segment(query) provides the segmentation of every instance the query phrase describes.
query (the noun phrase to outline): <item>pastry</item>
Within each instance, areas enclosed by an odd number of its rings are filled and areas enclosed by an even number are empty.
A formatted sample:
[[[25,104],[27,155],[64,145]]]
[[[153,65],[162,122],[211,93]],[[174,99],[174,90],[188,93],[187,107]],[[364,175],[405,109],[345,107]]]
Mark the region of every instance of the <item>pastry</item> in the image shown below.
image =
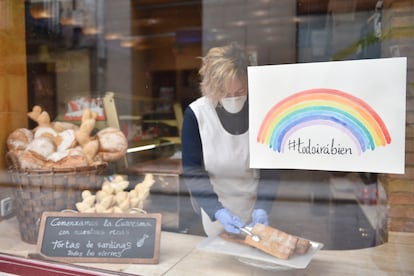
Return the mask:
[[[298,241],[298,237],[289,234],[274,228],[259,223],[255,224],[252,230],[252,233],[260,237],[260,241],[256,241],[251,238],[251,236],[246,236],[245,240],[246,244],[250,245],[278,258],[285,260],[289,259],[289,258],[294,252]]]
[[[149,194],[149,190],[154,181],[152,174],[147,175],[142,183],[138,183],[134,188],[129,191],[125,191],[129,186],[129,182],[125,176],[118,174],[105,179],[100,190],[94,195],[88,190],[84,190],[82,193],[82,202],[79,202],[77,208],[80,212],[91,211],[92,207],[96,213],[125,213],[130,212],[135,208],[143,209],[144,201]],[[90,206],[88,205],[92,203],[95,205]]]
[[[84,145],[92,139],[91,134],[95,126],[95,121],[94,119],[90,119],[82,122],[80,127],[75,132],[75,136],[78,143],[83,146]]]
[[[119,191],[121,192],[116,193],[115,198],[117,204],[120,205],[124,202],[128,200],[128,192],[124,191]]]
[[[83,202],[88,205],[92,207],[95,202],[96,196],[92,195],[89,195],[91,196],[85,198],[82,202]]]
[[[95,161],[98,161],[98,163],[101,163],[98,157],[97,159],[97,153],[99,146],[99,144],[97,140],[91,140],[87,142],[82,146],[82,150],[85,155],[87,158],[89,164],[91,165],[95,164]]]
[[[41,106],[36,105],[32,108],[32,111],[28,113],[27,114],[29,118],[38,123],[38,127],[50,127],[50,118],[49,114],[45,111],[40,107]]]
[[[93,194],[91,192],[90,190],[83,190],[81,194],[82,199],[85,199]]]
[[[85,212],[89,210],[90,209],[92,209],[90,208],[92,207],[87,204],[83,202],[77,202],[75,205],[76,209],[80,212]]]

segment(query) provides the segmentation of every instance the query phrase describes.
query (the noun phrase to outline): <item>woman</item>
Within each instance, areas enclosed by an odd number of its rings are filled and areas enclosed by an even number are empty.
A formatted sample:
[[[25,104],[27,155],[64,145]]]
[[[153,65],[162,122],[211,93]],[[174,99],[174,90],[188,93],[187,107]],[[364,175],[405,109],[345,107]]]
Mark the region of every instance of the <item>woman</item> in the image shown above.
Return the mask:
[[[184,113],[184,119],[182,133],[182,155],[184,180],[189,190],[193,204],[197,211],[203,210],[211,220],[218,220],[228,233],[240,234],[240,228],[248,224],[252,226],[256,223],[268,224],[268,214],[275,196],[276,186],[258,175],[260,171],[249,168],[248,106],[247,93],[248,95],[247,67],[252,64],[249,55],[238,45],[234,43],[227,46],[212,48],[202,60],[202,66],[199,72],[202,79],[200,87],[202,94],[200,98],[191,103]]]

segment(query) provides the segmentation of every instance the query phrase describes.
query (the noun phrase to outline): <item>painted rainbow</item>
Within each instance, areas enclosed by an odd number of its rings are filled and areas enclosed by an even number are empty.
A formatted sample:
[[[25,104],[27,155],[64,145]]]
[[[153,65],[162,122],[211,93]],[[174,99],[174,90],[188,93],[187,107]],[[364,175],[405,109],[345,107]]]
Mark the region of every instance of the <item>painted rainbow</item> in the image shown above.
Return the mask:
[[[270,148],[278,152],[283,152],[286,141],[293,133],[302,128],[315,125],[325,125],[335,127],[341,130],[351,138],[360,152],[364,152],[367,150],[373,150],[377,147],[381,146],[385,146],[391,142],[391,138],[386,126],[379,115],[375,111],[372,107],[362,100],[352,95],[338,90],[321,88],[302,91],[294,94],[284,99],[272,107],[263,120],[257,136],[257,142],[263,144],[269,145]]]

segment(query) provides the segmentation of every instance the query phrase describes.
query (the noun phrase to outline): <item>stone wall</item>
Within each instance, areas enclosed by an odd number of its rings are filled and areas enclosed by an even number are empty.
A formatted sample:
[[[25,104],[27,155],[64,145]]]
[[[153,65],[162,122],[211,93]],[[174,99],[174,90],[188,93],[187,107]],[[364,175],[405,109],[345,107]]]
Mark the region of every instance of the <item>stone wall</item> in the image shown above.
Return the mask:
[[[414,0],[384,0],[382,28],[383,32],[382,53],[382,57],[387,57],[398,56],[407,57],[407,78],[406,131],[406,154],[405,175],[400,175],[395,174],[380,175],[379,179],[385,190],[387,197],[387,204],[388,216],[387,223],[388,231],[405,232],[414,232]]]

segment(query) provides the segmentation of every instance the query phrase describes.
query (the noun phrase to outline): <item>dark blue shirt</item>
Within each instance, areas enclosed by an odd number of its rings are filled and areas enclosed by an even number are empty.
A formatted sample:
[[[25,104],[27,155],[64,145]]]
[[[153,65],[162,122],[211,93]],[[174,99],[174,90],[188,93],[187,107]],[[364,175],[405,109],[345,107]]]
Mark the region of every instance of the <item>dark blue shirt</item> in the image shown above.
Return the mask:
[[[215,212],[224,206],[219,202],[217,194],[214,192],[213,187],[209,180],[208,174],[204,167],[202,145],[197,119],[191,108],[188,106],[184,112],[184,117],[182,131],[182,151],[183,179],[189,191],[193,201],[200,207],[214,220],[214,216]],[[264,209],[269,213],[276,196],[277,185],[279,179],[277,170],[260,170],[260,179],[257,192],[257,198],[255,208]],[[216,109],[217,113],[224,128],[229,132],[233,134],[242,133],[248,130],[248,108],[246,103],[245,107],[239,113],[235,114],[227,113],[220,105]],[[240,122],[239,124],[233,122]]]

